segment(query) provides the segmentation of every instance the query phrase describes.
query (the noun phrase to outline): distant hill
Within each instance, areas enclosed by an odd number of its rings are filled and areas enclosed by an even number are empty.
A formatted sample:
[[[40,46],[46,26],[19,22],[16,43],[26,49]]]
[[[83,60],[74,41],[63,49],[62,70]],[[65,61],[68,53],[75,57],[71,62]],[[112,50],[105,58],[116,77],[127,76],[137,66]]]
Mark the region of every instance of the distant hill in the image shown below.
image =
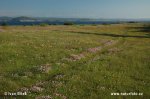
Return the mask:
[[[16,21],[27,20],[37,20],[35,18],[22,16],[21,17],[17,17],[12,19],[12,21]]]
[[[150,22],[150,19],[103,19],[105,18],[101,19],[103,18],[99,19],[81,18],[56,18],[40,17],[28,17],[24,16],[16,17],[12,17],[2,16],[4,17],[0,17],[0,25],[4,23],[4,22],[10,25],[31,25],[35,24],[35,25],[43,23],[52,24],[64,24],[66,22],[72,22],[76,24],[105,24],[125,22]]]
[[[0,17],[0,22],[3,21],[8,21],[12,20],[12,17],[10,17],[2,16],[4,17]]]

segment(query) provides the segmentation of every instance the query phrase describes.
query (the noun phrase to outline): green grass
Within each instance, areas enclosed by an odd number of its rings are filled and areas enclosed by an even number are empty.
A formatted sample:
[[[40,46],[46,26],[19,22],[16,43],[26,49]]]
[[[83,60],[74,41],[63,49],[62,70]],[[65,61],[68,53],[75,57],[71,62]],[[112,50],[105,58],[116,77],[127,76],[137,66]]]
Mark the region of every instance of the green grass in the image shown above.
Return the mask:
[[[4,92],[15,92],[19,91],[24,87],[29,90],[27,97],[23,98],[33,98],[43,96],[48,96],[48,95],[54,99],[103,99],[101,98],[108,99],[112,98],[117,99],[140,99],[142,98],[147,99],[150,95],[150,72],[149,74],[150,66],[150,42],[149,31],[140,31],[145,28],[143,24],[115,24],[113,25],[86,25],[82,26],[78,25],[68,26],[43,26],[45,27],[37,26],[8,26],[0,27],[0,88],[1,98]],[[114,92],[128,92],[126,93],[132,92],[143,93],[143,96],[110,96]],[[40,66],[47,66],[46,63],[51,69],[47,73],[40,71]],[[35,92],[31,90],[32,86],[36,86],[41,88],[44,90]],[[81,58],[80,54],[84,54],[82,55],[85,56],[80,59],[76,59],[73,62],[74,54]],[[89,52],[88,49],[99,48],[98,47],[102,49],[94,52]],[[116,42],[111,44],[105,45],[111,41]],[[36,84],[40,82],[45,83],[41,85]]]

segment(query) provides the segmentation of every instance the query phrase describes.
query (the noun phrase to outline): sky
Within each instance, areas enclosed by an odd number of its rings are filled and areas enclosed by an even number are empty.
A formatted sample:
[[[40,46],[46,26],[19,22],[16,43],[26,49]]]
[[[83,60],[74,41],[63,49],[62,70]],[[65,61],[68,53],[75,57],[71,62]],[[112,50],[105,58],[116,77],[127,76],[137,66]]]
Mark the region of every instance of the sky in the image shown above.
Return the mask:
[[[20,16],[41,17],[52,17],[71,18],[127,18],[125,19],[130,18],[134,19],[141,18],[150,18],[150,0],[0,0],[0,16],[9,16],[13,17]]]

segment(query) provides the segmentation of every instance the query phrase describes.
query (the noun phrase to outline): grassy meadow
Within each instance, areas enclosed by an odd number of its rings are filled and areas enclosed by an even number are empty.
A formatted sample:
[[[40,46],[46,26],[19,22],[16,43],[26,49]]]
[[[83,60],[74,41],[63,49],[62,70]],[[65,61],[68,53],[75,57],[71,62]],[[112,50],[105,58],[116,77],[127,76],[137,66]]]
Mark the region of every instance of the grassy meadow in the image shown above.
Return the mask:
[[[67,25],[69,26],[61,25],[39,26],[0,26],[0,94],[0,98],[6,96],[3,96],[4,92],[27,92],[27,96],[23,97],[21,99],[148,99],[150,95],[150,33],[149,29],[143,24],[136,23],[132,24],[123,24],[101,25]],[[124,92],[128,93],[132,92],[143,93],[143,96],[112,96],[111,93],[115,93],[119,93]],[[16,96],[19,99],[20,98]]]

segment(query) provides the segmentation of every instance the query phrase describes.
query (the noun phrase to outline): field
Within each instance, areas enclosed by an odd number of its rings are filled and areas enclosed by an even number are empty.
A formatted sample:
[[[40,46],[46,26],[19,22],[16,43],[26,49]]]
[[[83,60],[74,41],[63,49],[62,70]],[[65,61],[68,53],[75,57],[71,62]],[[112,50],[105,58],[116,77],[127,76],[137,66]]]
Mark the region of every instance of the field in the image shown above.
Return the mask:
[[[0,94],[0,99],[6,97],[16,97],[19,99],[21,98],[18,96],[4,96],[4,92],[9,92],[13,93],[18,92],[27,92],[27,96],[22,97],[22,99],[30,99],[34,98],[39,99],[143,99],[148,99],[150,96],[150,40],[150,33],[149,28],[146,28],[146,25],[142,24],[135,23],[133,24],[123,24],[101,25],[74,25],[66,26],[62,25],[40,26],[1,26],[0,29]],[[133,92],[140,93],[144,94],[140,96],[112,96],[111,93],[122,93],[128,93]]]

